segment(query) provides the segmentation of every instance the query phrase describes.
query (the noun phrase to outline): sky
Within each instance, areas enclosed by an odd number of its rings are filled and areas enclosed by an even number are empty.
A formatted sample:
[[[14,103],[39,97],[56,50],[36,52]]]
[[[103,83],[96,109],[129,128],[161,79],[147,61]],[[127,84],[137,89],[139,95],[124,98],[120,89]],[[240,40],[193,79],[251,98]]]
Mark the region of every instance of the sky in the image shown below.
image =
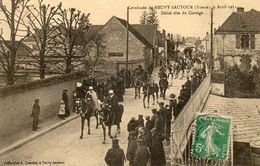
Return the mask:
[[[210,9],[201,9],[203,7],[215,7],[214,12],[214,27],[216,28],[222,24],[233,11],[236,11],[236,7],[244,7],[246,11],[253,9],[260,11],[260,3],[256,0],[43,0],[47,4],[56,5],[60,2],[62,2],[64,8],[70,8],[72,7],[86,13],[90,13],[90,24],[105,24],[112,16],[116,16],[121,18],[126,19],[127,15],[127,7],[130,6],[129,17],[130,24],[135,24],[139,23],[140,17],[143,11],[143,7],[149,8],[149,6],[160,7],[160,9],[157,9],[157,13],[159,20],[159,26],[160,30],[165,29],[167,33],[180,34],[186,37],[190,36],[199,37],[204,37],[206,33],[210,31]],[[31,4],[37,4],[37,0],[31,0]],[[0,26],[4,27],[5,34],[7,34],[6,29],[2,23]],[[180,9],[186,7],[187,7],[188,5],[188,9]],[[218,6],[222,6],[222,8],[218,8]],[[10,0],[3,0],[4,2]],[[186,14],[182,13],[186,11]],[[166,16],[165,13],[169,13]],[[200,9],[196,9],[199,7]]]

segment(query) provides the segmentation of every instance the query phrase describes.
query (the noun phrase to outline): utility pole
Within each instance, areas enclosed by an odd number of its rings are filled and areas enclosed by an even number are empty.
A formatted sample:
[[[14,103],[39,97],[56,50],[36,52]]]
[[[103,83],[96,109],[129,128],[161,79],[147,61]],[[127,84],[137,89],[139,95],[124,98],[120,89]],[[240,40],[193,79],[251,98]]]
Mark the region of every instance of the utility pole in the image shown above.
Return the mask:
[[[128,52],[129,40],[128,42],[129,38],[129,7],[127,7],[127,25],[126,26],[127,32],[126,47],[126,69],[128,72]]]
[[[213,8],[211,8],[211,21],[210,25],[211,35],[210,33],[211,37],[211,50],[210,57],[209,61],[210,59],[210,65],[209,63],[210,67],[210,71],[214,70],[213,69],[214,64],[213,49],[213,23],[214,25],[213,20]]]

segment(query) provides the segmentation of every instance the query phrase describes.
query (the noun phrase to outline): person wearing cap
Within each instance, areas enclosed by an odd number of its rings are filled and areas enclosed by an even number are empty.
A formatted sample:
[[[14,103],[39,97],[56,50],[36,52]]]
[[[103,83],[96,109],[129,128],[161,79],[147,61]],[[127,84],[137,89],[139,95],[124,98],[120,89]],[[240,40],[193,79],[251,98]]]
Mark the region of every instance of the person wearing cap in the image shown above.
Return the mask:
[[[126,157],[129,162],[129,166],[135,166],[134,163],[135,154],[137,149],[137,141],[136,143],[137,133],[134,131],[130,131],[132,132],[129,132],[128,144],[127,149]]]
[[[148,147],[146,146],[144,141],[143,138],[138,138],[137,141],[137,148],[134,159],[134,166],[145,166],[149,165],[149,164],[151,161],[151,153]]]
[[[66,117],[70,115],[69,104],[68,106],[69,100],[69,98],[67,94],[67,90],[65,88],[63,91],[62,98],[63,103],[64,101],[65,107],[65,115],[64,116]]]
[[[151,132],[152,132],[152,143],[150,151],[151,149],[151,166],[164,166],[166,165],[165,150],[164,152],[163,139],[164,139],[160,133],[157,129],[153,128]]]
[[[109,108],[111,109],[113,116],[112,120],[112,124],[116,124],[116,119],[118,108],[118,100],[116,96],[114,94],[113,90],[109,90],[109,101],[108,99]]]
[[[90,90],[86,93],[91,96],[92,101],[93,101],[95,106],[95,110],[101,110],[101,108],[98,100],[99,100],[96,93],[93,89],[93,86],[89,86],[88,90],[89,89]]]
[[[150,120],[150,116],[145,116],[146,121],[145,126],[150,132],[153,127],[152,121]]]
[[[107,152],[105,156],[105,162],[106,162],[108,166],[124,166],[125,160],[126,162],[125,154],[122,148],[120,148],[119,144],[119,140],[115,138],[113,139],[112,140],[112,148],[110,148]]]
[[[156,118],[158,115],[157,113],[156,115],[157,109],[152,109],[152,114],[153,114],[151,118],[152,125],[152,129],[154,127],[154,123]]]
[[[131,131],[135,131],[135,129],[138,125],[136,120],[135,117],[131,117],[131,118],[127,125],[127,130],[130,134]]]
[[[39,99],[35,99],[35,103],[34,103],[31,115],[32,119],[33,117],[33,122],[32,129],[33,131],[37,131],[39,129],[38,125],[39,121],[40,111]]]

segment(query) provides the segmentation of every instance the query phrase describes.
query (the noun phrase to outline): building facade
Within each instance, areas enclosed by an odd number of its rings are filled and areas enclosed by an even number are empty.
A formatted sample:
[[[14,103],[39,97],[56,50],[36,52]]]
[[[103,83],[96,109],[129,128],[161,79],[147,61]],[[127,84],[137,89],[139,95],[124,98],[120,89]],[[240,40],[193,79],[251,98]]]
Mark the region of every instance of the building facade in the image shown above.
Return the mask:
[[[127,21],[117,17],[113,16],[105,25],[101,26],[94,25],[90,27],[87,37],[89,41],[88,43],[89,53],[92,58],[99,56],[99,58],[116,64],[116,71],[126,67],[126,63],[127,59],[126,55],[127,53]],[[131,71],[139,65],[146,69],[149,65],[158,63],[158,48],[157,25],[148,25],[132,24],[128,26],[128,31],[129,35],[128,42],[128,67]],[[97,40],[99,34],[100,38],[101,42]]]
[[[224,62],[224,67],[234,66],[235,65],[239,66],[243,70],[250,70],[255,65],[260,67],[260,12],[253,9],[249,11],[245,12],[243,8],[237,8],[237,12],[233,12],[228,18],[215,32],[214,43],[215,47],[214,50],[214,54],[215,58],[222,59]]]

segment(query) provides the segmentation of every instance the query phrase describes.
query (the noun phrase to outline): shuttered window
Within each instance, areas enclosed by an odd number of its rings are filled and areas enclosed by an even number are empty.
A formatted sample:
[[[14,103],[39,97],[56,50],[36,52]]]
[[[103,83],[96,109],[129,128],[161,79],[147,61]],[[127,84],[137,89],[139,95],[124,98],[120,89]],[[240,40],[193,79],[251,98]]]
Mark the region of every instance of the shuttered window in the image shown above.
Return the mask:
[[[250,38],[248,34],[242,34],[240,38],[241,40],[241,48],[244,49],[248,49],[250,44]]]
[[[250,45],[251,49],[255,49],[255,36],[256,35],[252,34],[250,36]]]
[[[236,48],[239,49],[240,49],[240,41],[241,43],[240,38],[240,34],[236,34]]]

